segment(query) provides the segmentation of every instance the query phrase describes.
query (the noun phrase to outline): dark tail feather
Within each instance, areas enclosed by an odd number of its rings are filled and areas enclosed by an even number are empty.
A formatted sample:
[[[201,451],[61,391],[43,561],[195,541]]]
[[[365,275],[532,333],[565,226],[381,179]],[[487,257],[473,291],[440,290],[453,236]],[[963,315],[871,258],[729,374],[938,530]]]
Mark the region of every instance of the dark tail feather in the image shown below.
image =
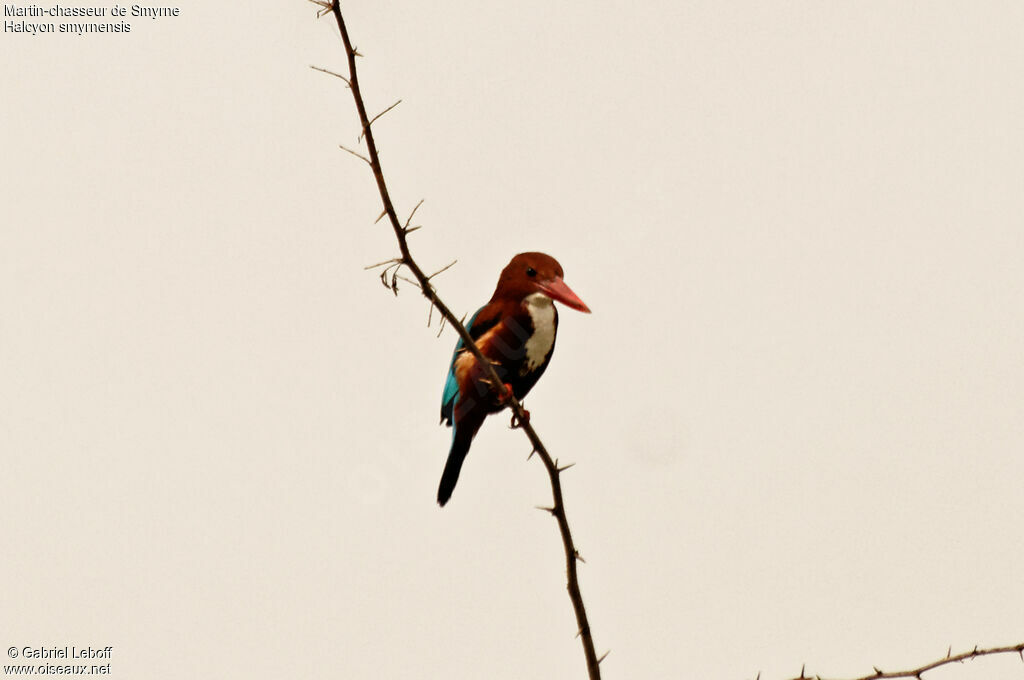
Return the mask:
[[[480,425],[478,422],[474,428],[470,422],[464,422],[456,426],[453,435],[453,440],[440,482],[437,497],[437,501],[440,506],[444,506],[450,498],[456,485],[464,461],[469,451],[474,436]]]

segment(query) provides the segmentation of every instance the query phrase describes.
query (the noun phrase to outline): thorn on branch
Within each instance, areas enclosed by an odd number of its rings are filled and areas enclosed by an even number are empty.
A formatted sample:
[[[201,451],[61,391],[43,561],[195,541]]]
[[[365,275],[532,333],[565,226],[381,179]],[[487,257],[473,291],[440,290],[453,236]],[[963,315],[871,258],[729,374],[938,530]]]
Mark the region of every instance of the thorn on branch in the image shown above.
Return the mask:
[[[576,463],[570,463],[570,464],[557,468],[557,471],[560,473],[571,468],[575,466]]]
[[[396,277],[419,288],[422,290],[420,283],[418,281],[396,273]]]
[[[536,509],[547,512],[553,515],[555,514],[555,509],[554,507],[544,506],[535,506]]]
[[[400,263],[403,261],[399,258],[393,258],[388,260],[364,267],[364,270],[368,270],[373,269],[386,265],[391,265],[396,263]]]
[[[453,266],[457,263],[457,259],[450,263],[439,270],[428,276],[427,275],[427,279],[430,280],[447,270]]]
[[[339,148],[353,155],[362,160],[372,167],[373,165],[370,159],[359,153],[342,145],[339,144]]]
[[[351,84],[348,78],[343,75],[325,68],[320,67],[312,65],[309,67],[317,71],[330,75],[334,76],[344,81],[347,87],[351,88]],[[330,11],[329,7],[327,11]]]
[[[320,18],[325,15],[331,12],[333,8],[332,3],[324,0],[309,0],[314,4],[320,7],[322,9],[317,10],[317,18]]]
[[[424,199],[421,199],[416,205],[410,213],[405,223],[405,231],[407,234],[410,230],[409,226],[413,217],[419,208],[424,202]]]
[[[360,135],[360,140],[368,128],[377,120],[400,104],[402,100],[399,100],[392,104],[369,120],[365,126],[364,125],[363,131]]]
[[[597,662],[600,664],[610,653],[610,650],[608,650],[598,658]]]

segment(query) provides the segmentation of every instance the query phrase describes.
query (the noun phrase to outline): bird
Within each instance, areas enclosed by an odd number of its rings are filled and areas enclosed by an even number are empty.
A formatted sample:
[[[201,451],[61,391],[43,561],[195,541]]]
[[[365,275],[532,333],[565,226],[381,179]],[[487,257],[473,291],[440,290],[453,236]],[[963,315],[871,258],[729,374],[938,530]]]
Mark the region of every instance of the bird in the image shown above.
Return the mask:
[[[553,302],[557,301],[572,309],[589,314],[591,309],[563,281],[563,269],[556,259],[539,251],[516,254],[502,271],[492,298],[471,317],[466,329],[485,358],[490,361],[500,379],[517,400],[522,400],[537,382],[548,366],[554,350],[558,321],[558,315]],[[488,378],[486,370],[468,350],[460,337],[452,356],[442,396],[441,422],[452,427],[452,441],[437,493],[437,503],[443,507],[450,499],[474,437],[488,415],[499,412],[508,405]]]

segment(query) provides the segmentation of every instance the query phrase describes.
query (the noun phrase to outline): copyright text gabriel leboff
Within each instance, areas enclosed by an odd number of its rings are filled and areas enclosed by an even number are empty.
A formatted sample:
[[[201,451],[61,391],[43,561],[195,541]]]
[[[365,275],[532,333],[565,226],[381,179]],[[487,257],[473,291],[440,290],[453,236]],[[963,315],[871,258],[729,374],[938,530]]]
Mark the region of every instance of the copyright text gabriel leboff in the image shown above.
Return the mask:
[[[92,659],[111,658],[113,646],[101,648],[68,646],[60,647],[38,647],[24,646],[21,651],[22,658],[41,659]]]

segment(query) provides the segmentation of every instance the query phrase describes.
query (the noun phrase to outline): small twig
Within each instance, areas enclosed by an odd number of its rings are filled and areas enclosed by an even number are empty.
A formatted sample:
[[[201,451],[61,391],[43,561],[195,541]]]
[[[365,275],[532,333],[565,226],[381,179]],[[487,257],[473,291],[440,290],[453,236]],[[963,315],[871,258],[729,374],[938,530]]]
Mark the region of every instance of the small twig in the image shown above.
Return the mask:
[[[371,160],[365,156],[355,151],[344,146],[339,144],[339,148],[353,155],[362,160],[372,167],[373,165]]]
[[[314,4],[322,8],[317,11],[317,19],[331,12],[332,10],[332,3],[326,0],[309,0]]]
[[[409,278],[396,273],[397,278],[419,287],[420,285],[418,281]]]
[[[367,128],[373,124],[377,120],[400,104],[402,100],[398,100],[393,104],[389,106],[385,109],[373,117],[366,125]],[[360,139],[363,137],[360,135]],[[365,134],[365,128],[364,131]]]
[[[349,85],[349,80],[344,76],[340,74],[322,67],[311,65],[310,67],[314,70],[337,77],[344,81],[347,86]],[[320,4],[318,1],[316,4]]]
[[[925,664],[917,668],[902,671],[884,672],[877,667],[873,667],[874,673],[857,678],[852,680],[889,680],[902,679],[921,680],[924,673],[949,664],[958,663],[984,656],[1011,653],[1015,653],[1021,656],[1024,662],[1024,643],[1014,645],[984,649],[975,646],[972,650],[956,655],[952,655],[950,646],[945,657],[933,662]],[[806,677],[802,669],[800,677],[793,680],[800,680]],[[826,680],[821,675],[815,675],[816,680]]]
[[[364,267],[364,270],[370,270],[379,267],[387,265],[391,265],[397,262],[401,261],[397,259],[393,258],[388,260]]]
[[[453,260],[453,261],[439,270],[428,276],[428,280],[432,279],[450,268],[456,264],[458,260]]]
[[[410,213],[405,223],[404,229],[407,234],[410,230],[411,232],[410,225],[411,221],[413,217],[418,210],[423,204],[425,199],[421,199],[414,207]]]

